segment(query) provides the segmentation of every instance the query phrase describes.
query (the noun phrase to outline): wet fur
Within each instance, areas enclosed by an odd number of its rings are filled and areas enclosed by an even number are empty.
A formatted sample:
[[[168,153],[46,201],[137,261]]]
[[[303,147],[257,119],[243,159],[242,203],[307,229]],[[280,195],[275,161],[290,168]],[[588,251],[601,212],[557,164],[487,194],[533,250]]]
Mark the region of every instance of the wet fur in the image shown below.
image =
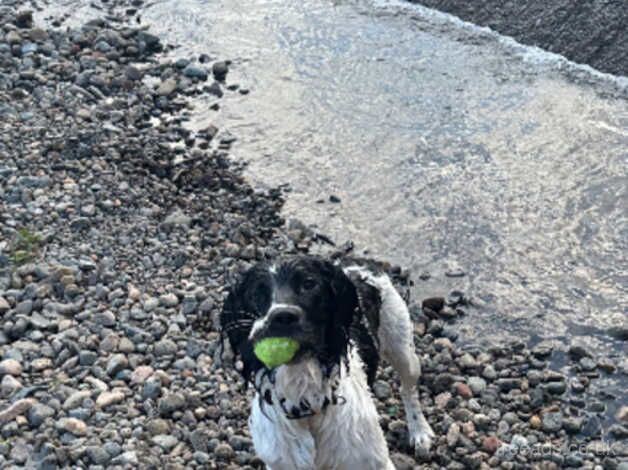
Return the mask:
[[[417,381],[420,374],[420,365],[414,349],[413,330],[407,306],[386,275],[360,266],[339,266],[315,257],[296,257],[270,264],[259,264],[247,272],[226,299],[221,319],[222,333],[244,365],[241,372],[246,382],[254,385],[257,393],[253,403],[249,422],[256,451],[271,469],[312,469],[393,468],[369,388],[375,377],[380,355],[396,369],[401,379],[401,393],[405,408],[411,443],[419,453],[429,450],[433,433],[423,415],[418,399]],[[251,336],[272,327],[271,313],[275,293],[268,299],[251,294],[262,284],[276,289],[299,288],[292,280],[297,273],[311,276],[320,284],[315,295],[302,294],[293,296],[306,313],[303,330],[321,340],[288,364],[269,370],[254,356]]]

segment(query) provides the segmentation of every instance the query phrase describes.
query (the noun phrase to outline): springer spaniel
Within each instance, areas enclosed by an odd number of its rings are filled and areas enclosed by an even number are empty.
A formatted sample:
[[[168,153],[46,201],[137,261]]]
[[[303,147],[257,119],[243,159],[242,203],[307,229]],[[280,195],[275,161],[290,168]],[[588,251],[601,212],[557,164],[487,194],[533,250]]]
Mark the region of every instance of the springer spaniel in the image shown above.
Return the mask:
[[[428,452],[434,434],[424,416],[418,398],[417,381],[420,375],[420,364],[414,348],[413,329],[407,306],[385,273],[377,273],[358,265],[342,267],[314,256],[297,256],[272,263],[260,263],[248,270],[227,297],[220,317],[223,339],[227,338],[234,353],[240,360],[240,373],[257,391],[248,420],[256,452],[271,470],[356,469],[394,469],[369,388],[374,379],[380,355],[400,374],[402,395],[411,443],[419,454]],[[266,337],[291,337],[301,345],[291,362],[272,369],[266,368],[254,354],[254,343]]]

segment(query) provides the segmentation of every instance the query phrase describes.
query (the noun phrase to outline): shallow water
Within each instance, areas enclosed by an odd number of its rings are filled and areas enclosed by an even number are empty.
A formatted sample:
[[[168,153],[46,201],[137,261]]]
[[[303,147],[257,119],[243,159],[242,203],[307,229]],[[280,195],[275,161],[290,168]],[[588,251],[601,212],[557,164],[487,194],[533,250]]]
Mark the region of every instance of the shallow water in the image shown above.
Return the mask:
[[[209,109],[210,101],[196,106],[191,126],[202,128],[213,122],[239,137],[233,155],[250,162],[247,173],[259,186],[291,185],[284,211],[339,241],[354,240],[358,253],[364,251],[410,268],[417,280],[415,296],[421,298],[460,289],[479,300],[459,324],[463,340],[480,343],[512,339],[568,341],[578,337],[603,353],[623,357],[627,346],[606,334],[611,326],[626,325],[628,314],[628,80],[603,75],[481,29],[422,8],[387,1],[181,0],[154,2],[142,11],[142,20],[171,43],[178,43],[175,56],[194,57],[201,53],[234,61],[227,81],[251,89],[250,95],[227,94],[218,113]],[[467,276],[450,279],[443,274],[452,267],[462,269]],[[427,281],[418,281],[418,274],[427,271],[433,276]],[[342,199],[339,205],[328,201],[330,193]]]

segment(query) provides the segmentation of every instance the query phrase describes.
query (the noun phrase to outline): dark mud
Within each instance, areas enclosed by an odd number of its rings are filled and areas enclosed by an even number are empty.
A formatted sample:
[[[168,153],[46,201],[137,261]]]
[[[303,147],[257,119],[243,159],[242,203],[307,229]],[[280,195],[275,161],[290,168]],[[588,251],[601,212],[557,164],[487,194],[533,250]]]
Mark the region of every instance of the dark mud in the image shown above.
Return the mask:
[[[457,16],[464,20],[483,26],[487,26],[499,33],[513,37],[524,44],[536,46],[562,55],[575,62],[589,65],[601,71],[618,75],[628,75],[628,34],[626,34],[628,21],[628,9],[625,2],[613,0],[589,2],[566,0],[547,1],[539,0],[516,1],[484,0],[463,1],[455,0],[410,0]]]

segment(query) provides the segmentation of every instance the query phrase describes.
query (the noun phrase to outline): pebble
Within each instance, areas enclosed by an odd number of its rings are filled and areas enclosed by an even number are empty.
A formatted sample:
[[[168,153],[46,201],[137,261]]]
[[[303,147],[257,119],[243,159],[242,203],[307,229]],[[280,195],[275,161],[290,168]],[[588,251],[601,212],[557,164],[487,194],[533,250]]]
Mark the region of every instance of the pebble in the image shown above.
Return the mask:
[[[28,411],[28,422],[31,428],[36,428],[40,426],[46,419],[55,416],[55,410],[51,407],[44,404],[39,403],[35,403]]]
[[[482,444],[481,446],[484,451],[490,454],[494,454],[497,450],[502,444],[499,438],[495,436],[487,436],[482,440]]]
[[[151,366],[139,366],[135,368],[131,376],[131,382],[135,384],[142,384],[153,374],[154,370]]]
[[[192,78],[196,78],[202,80],[206,80],[208,77],[208,73],[206,69],[202,67],[197,66],[190,64],[184,68],[182,72],[184,76]]]
[[[115,390],[112,391],[104,391],[99,394],[96,401],[96,405],[101,408],[105,408],[114,404],[121,402],[126,398],[123,392]]]
[[[224,61],[218,61],[220,62],[215,62],[212,66],[212,72],[215,78],[220,81],[224,81],[229,70],[228,62]]]
[[[470,388],[474,395],[479,395],[486,389],[487,385],[486,381],[480,377],[472,376],[467,379],[467,382]]]
[[[56,425],[58,428],[68,432],[76,436],[85,436],[87,433],[87,427],[86,423],[79,419],[73,418],[63,418],[56,422]]]
[[[542,427],[544,431],[549,432],[555,432],[559,431],[562,427],[563,423],[563,414],[560,412],[549,412],[543,414],[542,421]]]
[[[165,80],[161,82],[156,91],[157,95],[162,96],[168,96],[172,94],[177,88],[178,84],[176,80],[172,78]]]
[[[3,314],[10,310],[11,307],[10,306],[8,302],[4,297],[0,296],[0,314]]]
[[[14,359],[7,359],[0,361],[0,376],[10,375],[13,376],[20,376],[22,373],[22,367],[20,363]]]
[[[177,438],[171,435],[167,435],[161,434],[162,435],[157,435],[152,438],[153,442],[167,452],[170,452],[179,442]]]
[[[176,295],[172,293],[168,293],[163,295],[159,297],[159,300],[160,304],[166,307],[174,307],[178,305],[179,304],[179,300],[177,296]]]
[[[373,382],[373,391],[376,397],[381,400],[384,400],[388,398],[392,395],[392,390],[390,386],[387,382],[380,380]]]

